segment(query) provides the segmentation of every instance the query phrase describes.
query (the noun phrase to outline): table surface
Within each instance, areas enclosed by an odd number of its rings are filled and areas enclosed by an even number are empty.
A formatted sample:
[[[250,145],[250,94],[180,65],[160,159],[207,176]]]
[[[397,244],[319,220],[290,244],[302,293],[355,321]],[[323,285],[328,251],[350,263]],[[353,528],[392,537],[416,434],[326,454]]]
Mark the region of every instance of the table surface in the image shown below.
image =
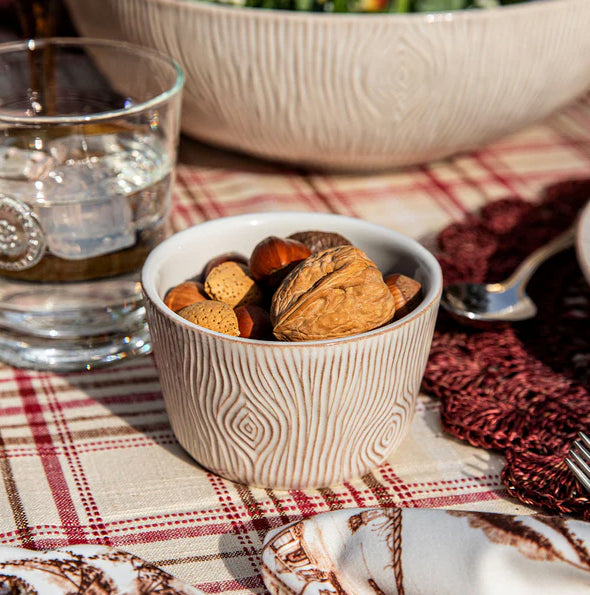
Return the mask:
[[[470,446],[446,435],[441,427],[437,401],[422,393],[408,437],[387,462],[366,476],[342,485],[313,490],[283,492],[240,486],[205,471],[179,447],[169,425],[152,356],[147,356],[103,370],[63,374],[27,371],[0,365],[0,471],[4,486],[0,491],[0,543],[42,549],[77,543],[107,544],[136,554],[208,593],[265,593],[259,570],[259,552],[267,530],[312,514],[346,507],[387,506],[453,508],[515,513],[535,512],[509,497],[499,478],[503,462],[499,455]],[[590,177],[590,99],[583,99],[542,123],[469,154],[401,171],[367,174],[316,174],[204,147],[191,139],[182,138],[174,191],[173,228],[179,230],[208,219],[248,212],[282,210],[329,212],[358,217],[401,231],[432,247],[438,230],[493,201],[514,195],[535,202],[546,185],[565,179]]]

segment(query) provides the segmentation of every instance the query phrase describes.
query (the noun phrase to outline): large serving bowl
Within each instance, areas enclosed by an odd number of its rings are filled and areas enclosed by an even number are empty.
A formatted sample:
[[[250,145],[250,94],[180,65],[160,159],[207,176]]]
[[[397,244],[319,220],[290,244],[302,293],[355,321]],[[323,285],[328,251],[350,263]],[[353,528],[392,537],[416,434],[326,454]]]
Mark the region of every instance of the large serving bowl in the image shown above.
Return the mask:
[[[182,129],[187,134],[210,143],[272,159],[325,168],[375,169],[415,164],[479,146],[539,120],[584,92],[590,86],[590,2],[586,0],[543,0],[486,10],[470,10],[433,14],[319,14],[225,6],[191,0],[102,0],[98,2],[67,1],[74,23],[84,35],[123,39],[158,48],[175,57],[185,69],[186,77]]]
[[[409,428],[429,351],[441,292],[442,276],[436,259],[418,243],[398,233],[360,220],[336,215],[295,213],[266,213],[224,218],[201,224],[178,233],[162,243],[148,256],[142,275],[150,333],[168,415],[175,434],[181,445],[203,466],[224,477],[247,484],[277,488],[325,487],[358,477],[377,466],[396,449]],[[162,300],[168,289],[197,274],[208,260],[229,250],[249,255],[256,243],[270,235],[284,236],[309,229],[339,232],[367,253],[383,272],[401,272],[423,283],[422,304],[401,320],[361,335],[326,341],[294,342],[260,341],[225,335],[193,325],[167,308]]]

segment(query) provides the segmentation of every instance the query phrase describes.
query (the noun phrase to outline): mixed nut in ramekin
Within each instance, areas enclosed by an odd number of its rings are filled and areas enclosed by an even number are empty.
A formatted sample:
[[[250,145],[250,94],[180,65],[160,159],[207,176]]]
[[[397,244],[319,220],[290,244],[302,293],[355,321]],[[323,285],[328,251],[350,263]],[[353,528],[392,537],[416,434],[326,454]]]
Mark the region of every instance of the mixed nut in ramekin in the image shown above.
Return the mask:
[[[337,215],[293,212],[252,214],[213,220],[175,234],[151,252],[142,271],[142,282],[152,343],[170,423],[181,445],[203,466],[234,481],[271,488],[300,488],[333,485],[360,476],[379,465],[398,445],[409,428],[429,351],[442,287],[442,276],[436,259],[419,243],[403,235],[361,220]],[[185,283],[202,283],[203,299],[192,303],[213,302],[234,311],[249,304],[228,304],[218,299],[235,300],[238,292],[231,284],[218,283],[219,278],[239,278],[246,270],[261,291],[256,307],[267,308],[271,282],[256,280],[256,265],[252,276],[252,257],[257,246],[269,237],[283,239],[308,230],[339,234],[349,242],[343,247],[331,247],[301,259],[270,291],[271,335],[260,338],[244,337],[195,324],[175,311],[170,299],[171,291]],[[420,286],[420,299],[412,311],[396,319],[393,297],[383,279],[393,274],[415,281]],[[374,310],[375,292],[384,291],[378,300],[383,310],[370,331],[349,330],[355,323],[354,309],[359,308],[361,320]],[[325,299],[327,288],[314,295],[313,291],[329,278],[336,265],[358,267],[359,272],[346,271],[335,276],[337,294]],[[315,330],[334,327],[334,320],[344,320],[347,331],[343,336],[314,335]],[[296,323],[281,336],[281,312]],[[294,306],[312,308],[305,316],[288,309]],[[348,292],[362,297],[351,309]],[[343,290],[343,281],[358,279]],[[309,304],[296,303],[310,296]],[[243,255],[233,260],[228,253]]]
[[[294,233],[287,237],[267,236],[255,245],[249,257],[234,251],[220,254],[206,263],[202,272],[172,287],[165,295],[164,303],[183,318],[205,328],[234,336],[265,340],[304,341],[334,339],[366,332],[405,316],[418,305],[421,299],[421,283],[397,272],[383,275],[367,255],[341,234],[319,230],[307,230]]]

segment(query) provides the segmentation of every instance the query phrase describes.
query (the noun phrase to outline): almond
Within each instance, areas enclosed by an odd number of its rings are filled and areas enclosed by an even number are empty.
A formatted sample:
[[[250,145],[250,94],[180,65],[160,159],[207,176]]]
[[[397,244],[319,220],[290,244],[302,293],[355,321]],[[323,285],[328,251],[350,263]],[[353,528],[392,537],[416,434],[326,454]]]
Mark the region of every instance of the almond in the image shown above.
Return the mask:
[[[215,257],[209,260],[206,264],[203,271],[202,276],[203,279],[207,279],[206,278],[213,268],[224,262],[230,261],[235,262],[248,266],[248,260],[245,256],[240,253],[236,252],[226,252]]]
[[[215,300],[227,303],[233,308],[241,305],[253,303],[260,304],[264,298],[261,290],[258,286],[245,265],[232,261],[226,261],[214,267],[209,273],[205,280],[204,287],[208,296]]]
[[[187,320],[199,326],[222,333],[234,336],[239,336],[239,328],[237,318],[232,307],[225,303],[211,300],[198,302],[188,306],[179,311],[178,314]]]

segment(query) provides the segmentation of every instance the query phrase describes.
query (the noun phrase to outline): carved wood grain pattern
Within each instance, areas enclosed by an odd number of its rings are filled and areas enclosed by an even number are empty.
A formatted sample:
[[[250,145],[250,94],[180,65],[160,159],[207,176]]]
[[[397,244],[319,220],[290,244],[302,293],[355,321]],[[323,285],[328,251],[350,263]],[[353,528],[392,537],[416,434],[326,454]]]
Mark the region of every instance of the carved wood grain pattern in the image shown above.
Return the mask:
[[[464,14],[451,19],[442,15],[430,19],[417,15],[354,16],[297,14],[264,10],[238,10],[196,1],[104,0],[97,4],[112,16],[112,23],[98,17],[93,4],[68,1],[74,20],[84,35],[117,37],[159,48],[177,58],[188,74],[184,93],[183,130],[203,140],[267,157],[331,167],[376,167],[402,165],[428,160],[473,147],[516,130],[547,115],[585,90],[590,83],[590,6],[586,0],[533,3],[483,14]]]
[[[380,464],[398,445],[405,435],[411,422],[434,328],[437,307],[431,307],[391,332],[382,332],[370,338],[325,345],[254,344],[219,337],[173,321],[147,301],[146,307],[164,398],[172,427],[181,445],[203,466],[225,477],[253,485],[280,488],[317,487],[336,484],[362,475]]]

